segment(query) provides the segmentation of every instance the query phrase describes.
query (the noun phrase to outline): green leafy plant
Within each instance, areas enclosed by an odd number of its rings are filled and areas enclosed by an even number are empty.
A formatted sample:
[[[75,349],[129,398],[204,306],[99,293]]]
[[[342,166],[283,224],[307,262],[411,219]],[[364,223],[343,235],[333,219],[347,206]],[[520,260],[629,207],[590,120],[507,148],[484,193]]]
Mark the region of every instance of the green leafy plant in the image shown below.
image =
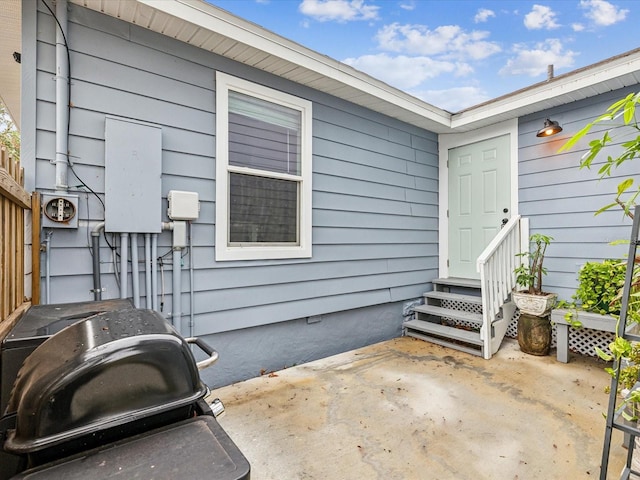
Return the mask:
[[[542,286],[543,275],[546,275],[547,271],[543,264],[547,247],[553,239],[552,237],[538,233],[530,235],[531,248],[529,252],[523,252],[516,255],[527,259],[514,269],[517,285],[525,288],[527,293],[534,295],[543,295]]]
[[[558,307],[576,309],[606,315],[619,315],[621,306],[620,297],[620,290],[623,286],[625,277],[626,265],[624,260],[607,259],[601,262],[586,262],[579,271],[579,281],[578,288],[572,298],[571,302],[561,302]]]
[[[4,105],[0,101],[0,148],[5,149],[9,156],[15,160],[19,159],[20,153],[20,135],[16,127],[10,117]]]
[[[640,344],[637,343],[633,344],[626,339],[618,336],[615,341],[610,344],[611,355],[596,347],[597,354],[602,359],[609,362],[615,358],[618,362],[622,362],[622,366],[618,380],[618,390],[616,393],[622,398],[621,411],[622,417],[628,421],[638,422],[640,410],[640,391],[633,389],[637,382],[640,374]],[[616,374],[615,369],[608,367],[604,370],[614,378]],[[609,393],[609,387],[606,392]]]
[[[612,104],[604,113],[588,124],[573,136],[560,148],[559,153],[571,149],[597,125],[607,128],[601,137],[589,142],[589,148],[580,160],[580,168],[590,169],[596,159],[601,160],[608,146],[618,145],[617,156],[607,155],[598,171],[600,178],[610,176],[613,170],[630,160],[640,157],[640,128],[636,115],[636,109],[640,102],[640,93],[632,93]],[[596,348],[598,356],[606,361],[617,360],[618,365],[624,365],[620,368],[619,387],[629,390],[638,380],[640,373],[640,344],[631,342],[625,338],[617,336],[609,346],[612,356]],[[626,178],[618,184],[614,201],[605,205],[595,212],[595,215],[619,206],[627,217],[632,218],[640,188],[635,186],[633,178]],[[628,322],[640,322],[640,270],[638,266],[639,259],[635,258],[629,302],[626,314]],[[640,403],[640,391],[633,391],[630,395],[626,396],[624,402],[634,412],[629,419],[637,419],[636,408]],[[609,303],[610,313],[622,296],[620,286],[613,300]],[[598,303],[589,296],[586,297],[593,302],[593,308],[598,308]],[[615,375],[615,370],[607,368],[608,373]]]
[[[636,115],[636,109],[640,102],[640,93],[632,93],[611,105],[604,113],[588,124],[573,136],[559,149],[559,153],[569,150],[591,131],[594,126],[603,126],[607,128],[602,137],[589,142],[589,150],[581,157],[580,168],[590,169],[595,159],[600,159],[605,147],[618,143],[623,151],[616,157],[608,155],[598,171],[600,178],[610,176],[613,170],[629,160],[640,157],[640,128]],[[634,187],[634,178],[627,178],[618,184],[615,200],[599,209],[596,215],[617,206],[621,207],[626,215],[633,219],[633,208],[640,193],[640,187]],[[620,141],[621,135],[624,141]]]

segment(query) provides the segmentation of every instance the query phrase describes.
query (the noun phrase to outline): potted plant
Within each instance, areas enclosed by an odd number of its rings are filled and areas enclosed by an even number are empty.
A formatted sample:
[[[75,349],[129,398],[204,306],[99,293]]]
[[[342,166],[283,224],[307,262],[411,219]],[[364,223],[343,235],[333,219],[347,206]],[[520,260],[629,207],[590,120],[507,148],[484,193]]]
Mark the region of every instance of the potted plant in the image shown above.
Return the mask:
[[[521,263],[514,271],[516,278],[516,284],[524,288],[524,290],[516,291],[512,292],[512,298],[522,313],[538,316],[544,316],[548,314],[555,304],[558,294],[542,292],[542,278],[547,272],[543,265],[546,250],[552,239],[554,238],[538,233],[531,235],[530,240],[532,247],[530,251],[516,254],[526,260]]]
[[[557,294],[544,292],[542,288],[542,280],[547,271],[543,264],[545,257],[546,250],[553,238],[540,233],[536,233],[530,236],[531,251],[516,254],[524,260],[514,271],[516,278],[516,284],[525,289],[512,292],[512,299],[520,311],[517,328],[519,345],[523,352],[535,355],[548,355],[551,344],[551,324],[549,314],[556,302]]]
[[[578,276],[578,287],[572,297],[571,301],[559,301],[556,307],[557,315],[562,314],[566,322],[573,326],[581,326],[580,319],[589,319],[599,316],[604,316],[608,320],[615,321],[620,312],[621,289],[624,283],[626,268],[626,260],[606,259],[600,262],[586,262],[580,269]],[[557,316],[555,311],[553,316]]]

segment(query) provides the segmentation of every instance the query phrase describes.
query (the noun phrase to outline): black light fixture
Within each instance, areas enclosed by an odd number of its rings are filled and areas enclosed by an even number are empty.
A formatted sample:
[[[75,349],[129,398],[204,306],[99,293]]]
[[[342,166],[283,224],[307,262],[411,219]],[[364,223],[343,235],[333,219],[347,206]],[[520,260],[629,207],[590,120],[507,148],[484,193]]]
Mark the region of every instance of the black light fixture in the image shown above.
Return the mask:
[[[547,118],[544,123],[544,127],[537,132],[536,137],[548,137],[557,134],[563,130],[557,121],[553,121]]]
[[[20,64],[21,62],[21,53],[14,51],[12,55],[15,62]]]

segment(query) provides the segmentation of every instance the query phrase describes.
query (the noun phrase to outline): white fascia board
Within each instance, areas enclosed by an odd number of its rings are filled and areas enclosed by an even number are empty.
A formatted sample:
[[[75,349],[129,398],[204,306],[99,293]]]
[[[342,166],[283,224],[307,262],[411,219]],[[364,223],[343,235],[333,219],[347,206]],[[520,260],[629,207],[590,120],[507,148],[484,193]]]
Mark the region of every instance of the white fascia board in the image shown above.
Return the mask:
[[[325,76],[350,86],[370,95],[392,103],[398,107],[423,116],[447,128],[451,126],[451,113],[433,106],[384,83],[347,65],[313,51],[249,22],[243,20],[200,0],[136,0],[141,4],[213,32],[217,33]]]
[[[586,68],[573,74],[569,73],[566,78],[560,78],[535,86],[513,95],[509,95],[485,105],[467,110],[453,115],[451,126],[453,130],[462,127],[469,127],[474,123],[513,111],[513,118],[519,117],[518,110],[540,103],[541,110],[547,108],[549,100],[623,76],[640,69],[640,54],[635,54],[627,57],[618,58],[603,64],[601,68]]]

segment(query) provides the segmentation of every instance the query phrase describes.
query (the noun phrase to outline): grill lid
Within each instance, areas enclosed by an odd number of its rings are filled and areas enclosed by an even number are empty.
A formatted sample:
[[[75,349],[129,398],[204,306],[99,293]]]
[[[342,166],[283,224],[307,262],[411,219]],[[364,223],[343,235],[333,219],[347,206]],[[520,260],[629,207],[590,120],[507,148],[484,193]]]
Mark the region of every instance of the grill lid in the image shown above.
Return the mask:
[[[31,453],[96,432],[187,405],[204,396],[207,388],[200,380],[194,358],[187,344],[161,315],[151,310],[127,310],[101,313],[67,327],[48,339],[27,358],[18,375],[7,408],[7,412],[16,412],[16,430],[9,433],[4,449],[18,453]]]

